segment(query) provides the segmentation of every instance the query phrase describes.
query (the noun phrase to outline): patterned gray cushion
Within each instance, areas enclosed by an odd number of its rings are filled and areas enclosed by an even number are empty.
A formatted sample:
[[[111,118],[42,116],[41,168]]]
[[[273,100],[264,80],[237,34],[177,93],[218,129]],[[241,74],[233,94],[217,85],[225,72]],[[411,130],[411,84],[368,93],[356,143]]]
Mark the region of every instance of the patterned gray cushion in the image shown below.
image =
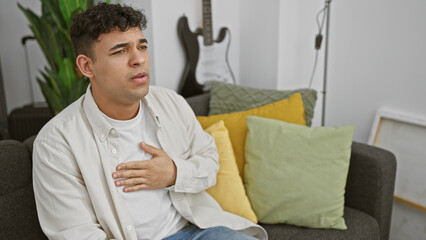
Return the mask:
[[[305,120],[307,126],[311,126],[317,96],[317,92],[312,89],[280,90],[268,90],[251,88],[220,82],[212,82],[209,116],[210,115],[220,114],[246,110],[262,106],[279,100],[288,98],[295,93],[301,93],[305,109]]]

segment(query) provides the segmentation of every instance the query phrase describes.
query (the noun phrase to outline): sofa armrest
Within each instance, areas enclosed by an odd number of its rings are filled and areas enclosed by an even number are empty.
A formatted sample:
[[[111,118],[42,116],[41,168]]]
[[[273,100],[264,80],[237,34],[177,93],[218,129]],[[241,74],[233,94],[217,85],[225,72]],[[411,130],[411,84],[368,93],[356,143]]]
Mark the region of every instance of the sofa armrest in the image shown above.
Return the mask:
[[[380,239],[389,239],[389,234],[393,199],[395,182],[396,168],[396,157],[390,152],[376,147],[354,142],[352,146],[352,151],[351,156],[345,196],[345,205],[362,211],[372,216],[378,221],[380,230]]]
[[[37,135],[34,135],[30,137],[23,141],[23,143],[26,147],[30,154],[32,160],[33,145],[35,139]],[[31,160],[31,165],[32,163],[32,162]]]
[[[22,142],[14,140],[0,140],[0,147],[1,160],[0,181],[0,224],[2,228],[0,235],[0,239],[30,239],[34,240],[47,239],[40,227],[36,207],[32,183],[32,175],[31,158],[27,149]]]

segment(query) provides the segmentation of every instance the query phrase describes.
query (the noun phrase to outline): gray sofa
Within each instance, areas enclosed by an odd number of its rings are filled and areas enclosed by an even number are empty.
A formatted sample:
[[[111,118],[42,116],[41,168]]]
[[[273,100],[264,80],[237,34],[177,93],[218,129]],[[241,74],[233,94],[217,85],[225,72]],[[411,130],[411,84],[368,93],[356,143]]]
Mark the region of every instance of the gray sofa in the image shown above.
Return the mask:
[[[396,167],[396,160],[393,154],[385,150],[359,143],[353,142],[352,152],[345,196],[345,218],[348,229],[344,231],[334,230],[309,229],[282,224],[261,224],[267,231],[271,240],[280,239],[305,240],[330,240],[345,239],[350,240],[389,239],[389,235]],[[31,157],[33,136],[22,143],[14,140],[0,140],[0,162],[2,167],[0,171],[0,224],[3,228],[0,232],[0,239],[17,240],[30,240],[47,239],[40,228],[35,207],[31,173],[32,164]],[[209,103],[209,95],[205,94],[187,99],[196,114],[201,115],[207,115]]]
[[[302,240],[336,240],[340,239],[351,240],[369,240],[378,239],[385,240],[389,239],[389,234],[394,190],[396,167],[396,160],[394,155],[388,151],[360,143],[353,142],[351,156],[345,196],[345,205],[344,216],[348,229],[344,231],[338,230],[329,230],[311,229],[292,226],[284,224],[260,224],[266,229],[271,240],[281,239]],[[188,98],[187,101],[197,115],[207,115],[209,111],[210,94],[206,93],[198,96]]]

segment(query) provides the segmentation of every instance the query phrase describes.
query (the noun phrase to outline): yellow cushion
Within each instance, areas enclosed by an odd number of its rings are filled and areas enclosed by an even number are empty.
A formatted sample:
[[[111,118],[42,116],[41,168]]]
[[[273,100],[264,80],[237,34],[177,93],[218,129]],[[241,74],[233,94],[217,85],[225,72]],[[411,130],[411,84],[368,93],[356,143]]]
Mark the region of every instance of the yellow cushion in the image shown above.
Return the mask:
[[[236,160],[241,178],[244,179],[244,175],[243,171],[245,162],[244,154],[245,150],[245,141],[247,133],[247,129],[246,116],[254,115],[256,116],[274,119],[302,125],[306,125],[304,115],[305,117],[303,101],[300,93],[296,93],[289,98],[256,108],[251,109],[244,111],[225,114],[206,116],[198,116],[197,118],[204,129],[221,120],[223,120],[227,129],[228,129]]]
[[[242,179],[239,175],[237,166],[229,135],[223,121],[220,121],[204,130],[214,137],[219,155],[219,171],[217,175],[217,181],[216,185],[206,190],[219,204],[225,211],[230,212],[245,218],[257,224],[257,218],[253,210],[246,194]]]

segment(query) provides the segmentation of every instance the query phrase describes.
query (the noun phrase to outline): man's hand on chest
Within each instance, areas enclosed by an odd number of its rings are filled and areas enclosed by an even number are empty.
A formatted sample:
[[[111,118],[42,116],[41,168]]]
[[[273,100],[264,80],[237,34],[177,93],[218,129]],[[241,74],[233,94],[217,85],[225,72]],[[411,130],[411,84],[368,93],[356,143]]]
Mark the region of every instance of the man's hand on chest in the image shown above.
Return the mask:
[[[149,160],[127,162],[117,165],[117,171],[112,174],[116,186],[125,186],[123,189],[124,192],[130,192],[149,189],[160,189],[174,185],[176,180],[176,167],[172,159],[162,150],[146,144],[144,143],[140,143],[140,148],[154,157]]]

